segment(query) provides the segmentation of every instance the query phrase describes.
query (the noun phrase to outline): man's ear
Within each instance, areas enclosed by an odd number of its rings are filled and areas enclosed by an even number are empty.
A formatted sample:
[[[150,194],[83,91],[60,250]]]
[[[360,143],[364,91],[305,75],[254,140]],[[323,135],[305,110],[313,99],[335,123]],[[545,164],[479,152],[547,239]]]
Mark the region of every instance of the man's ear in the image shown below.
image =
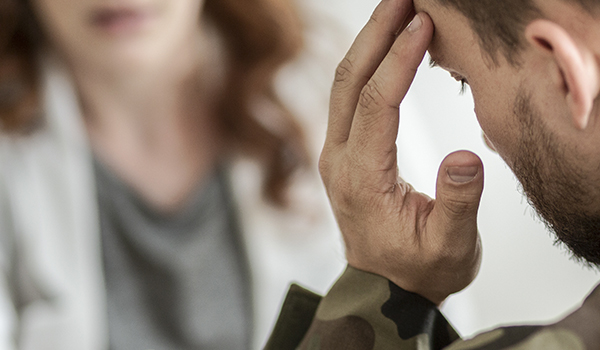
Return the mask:
[[[526,28],[525,33],[526,38],[531,45],[542,54],[551,56],[560,71],[566,100],[574,122],[577,127],[582,130],[586,128],[590,119],[594,101],[598,95],[600,87],[600,83],[598,74],[599,70],[593,52],[584,47],[578,45],[567,31],[559,25],[551,21],[543,19],[533,20]]]

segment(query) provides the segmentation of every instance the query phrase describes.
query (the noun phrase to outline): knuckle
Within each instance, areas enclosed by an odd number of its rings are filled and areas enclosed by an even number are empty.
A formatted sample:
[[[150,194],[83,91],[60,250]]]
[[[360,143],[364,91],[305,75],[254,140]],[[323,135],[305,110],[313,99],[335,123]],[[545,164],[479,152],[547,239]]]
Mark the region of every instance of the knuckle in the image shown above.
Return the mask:
[[[352,182],[349,178],[345,172],[341,172],[334,182],[331,187],[331,198],[339,208],[352,208],[355,201],[357,201],[357,197],[355,194],[355,190]]]
[[[447,269],[452,269],[458,266],[470,266],[476,257],[480,255],[480,238],[477,231],[476,225],[451,225],[446,228],[453,233],[446,236],[432,236],[426,244],[426,260],[432,268]]]
[[[346,162],[336,168],[335,174],[330,173],[327,175],[332,181],[328,181],[328,192],[332,203],[344,212],[348,211],[352,212],[357,206],[361,207],[365,200],[362,195],[361,179],[354,176],[352,169],[355,166],[350,162]]]
[[[467,200],[467,198],[450,198],[443,201],[443,206],[445,211],[449,217],[456,218],[462,218],[470,215],[473,210],[477,208],[477,204],[476,204],[471,201]]]
[[[347,56],[341,61],[337,67],[335,72],[334,85],[347,85],[352,80],[354,67],[354,63],[351,57],[353,56],[350,51]]]
[[[360,93],[360,97],[358,103],[360,108],[366,111],[373,111],[373,112],[381,110],[384,104],[384,98],[381,89],[379,85],[375,80],[371,79],[365,86]]]
[[[413,59],[411,59],[414,55],[410,47],[402,46],[393,46],[390,50],[388,54],[391,59],[398,62],[404,62],[403,69],[404,73],[403,74],[407,76],[412,76],[416,75],[420,61],[416,62],[416,65],[413,65]]]
[[[380,9],[381,8],[376,8],[376,9],[371,15],[369,19],[370,24],[374,24],[376,25],[381,23],[381,16],[383,15]]]
[[[329,175],[331,170],[330,169],[331,167],[328,155],[326,153],[322,153],[319,159],[318,165],[319,173],[324,183],[327,184],[328,182]]]

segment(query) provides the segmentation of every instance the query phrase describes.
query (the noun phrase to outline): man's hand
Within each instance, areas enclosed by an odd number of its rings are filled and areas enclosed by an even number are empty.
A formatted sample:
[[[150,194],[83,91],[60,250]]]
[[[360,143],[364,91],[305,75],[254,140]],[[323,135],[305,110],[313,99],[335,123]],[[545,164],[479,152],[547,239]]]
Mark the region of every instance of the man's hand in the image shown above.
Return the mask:
[[[432,38],[433,24],[427,14],[419,13],[405,30],[406,25],[414,16],[412,0],[383,0],[380,4],[338,68],[332,91],[327,139],[320,160],[320,171],[345,242],[348,262],[353,267],[384,276],[404,289],[420,294],[438,305],[449,295],[466,287],[478,273],[481,256],[481,247],[477,227],[477,211],[483,187],[483,165],[476,155],[464,151],[451,154],[441,164],[437,180],[437,199],[433,200],[415,190],[400,178],[398,173],[396,140],[399,126],[399,106],[414,78],[417,69]]]

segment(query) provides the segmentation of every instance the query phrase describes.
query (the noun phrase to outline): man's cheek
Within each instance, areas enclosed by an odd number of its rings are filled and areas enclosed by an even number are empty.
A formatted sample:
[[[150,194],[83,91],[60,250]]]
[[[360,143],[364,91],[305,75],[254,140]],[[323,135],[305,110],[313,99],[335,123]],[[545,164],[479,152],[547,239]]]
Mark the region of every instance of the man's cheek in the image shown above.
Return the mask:
[[[482,108],[479,108],[480,104],[476,102],[478,100],[474,98],[475,104],[474,111],[478,122],[481,128],[483,140],[488,147],[493,151],[498,152],[492,140],[488,135],[492,135],[493,139],[494,131],[494,125],[492,117],[491,119],[491,114],[486,111]]]
[[[512,142],[514,145],[515,139],[507,133],[511,128],[504,124],[505,118],[497,118],[500,117],[486,110],[480,109],[476,103],[475,105],[475,112],[480,126],[482,130],[483,140],[488,147],[494,152],[498,153],[502,158],[506,159],[503,155],[510,153],[509,149]]]

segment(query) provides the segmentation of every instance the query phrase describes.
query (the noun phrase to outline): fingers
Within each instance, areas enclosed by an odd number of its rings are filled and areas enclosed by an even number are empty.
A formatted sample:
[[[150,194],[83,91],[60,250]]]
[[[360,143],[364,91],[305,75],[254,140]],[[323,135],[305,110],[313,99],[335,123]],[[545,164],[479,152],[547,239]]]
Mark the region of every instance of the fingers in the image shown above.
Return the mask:
[[[464,247],[467,251],[477,240],[477,214],[484,183],[482,162],[477,155],[467,151],[460,151],[448,155],[442,163],[438,174],[435,205],[430,217],[428,224],[438,232],[436,239],[451,249]]]
[[[417,15],[407,29],[397,38],[386,57],[361,92],[356,112],[350,132],[349,142],[359,146],[370,159],[376,164],[381,164],[395,148],[395,142],[397,137],[399,122],[399,107],[409,88],[431,40],[433,32],[433,25],[428,15],[422,13]]]
[[[359,34],[347,54],[338,67],[331,95],[330,110],[330,116],[327,135],[327,143],[338,144],[346,141],[352,124],[352,120],[361,91],[376,70],[396,39],[398,33],[403,27],[413,12],[412,0],[383,0],[376,8],[370,20]]]

